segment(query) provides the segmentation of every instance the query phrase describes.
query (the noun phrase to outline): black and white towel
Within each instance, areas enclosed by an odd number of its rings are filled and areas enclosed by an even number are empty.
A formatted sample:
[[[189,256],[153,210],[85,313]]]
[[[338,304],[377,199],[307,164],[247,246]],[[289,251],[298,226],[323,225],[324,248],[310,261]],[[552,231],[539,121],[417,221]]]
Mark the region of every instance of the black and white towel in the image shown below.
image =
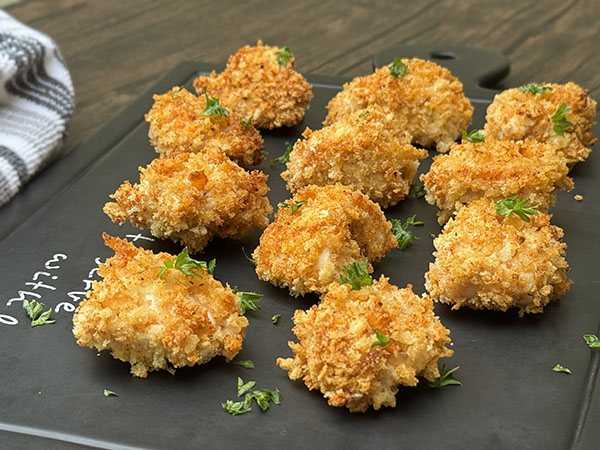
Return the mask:
[[[29,179],[43,167],[61,148],[66,136],[67,126],[74,108],[74,90],[68,70],[56,45],[49,37],[20,23],[3,11],[0,11],[0,207],[9,201]]]

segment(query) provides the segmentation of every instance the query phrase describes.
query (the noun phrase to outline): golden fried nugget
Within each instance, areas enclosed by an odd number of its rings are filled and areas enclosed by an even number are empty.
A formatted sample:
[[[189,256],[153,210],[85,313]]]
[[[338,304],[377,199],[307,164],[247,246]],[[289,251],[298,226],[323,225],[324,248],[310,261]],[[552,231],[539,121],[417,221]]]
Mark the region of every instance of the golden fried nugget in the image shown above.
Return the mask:
[[[346,116],[368,108],[373,104],[387,107],[397,113],[406,124],[406,130],[412,137],[412,142],[428,147],[435,144],[439,152],[446,152],[451,144],[457,139],[470,123],[473,109],[469,101],[464,95],[460,81],[451,74],[449,70],[429,61],[414,58],[401,60],[407,67],[407,72],[398,78],[391,74],[389,66],[383,67],[369,75],[355,78],[350,82],[344,84],[343,90],[332,99],[327,106],[329,112],[325,121],[326,126]]]
[[[483,197],[495,200],[515,195],[528,198],[544,212],[556,201],[556,189],[570,190],[573,186],[573,180],[567,176],[568,172],[566,160],[562,154],[555,152],[551,145],[532,140],[516,141],[498,140],[488,136],[482,143],[472,143],[465,141],[460,144],[454,144],[448,154],[435,156],[428,174],[422,174],[420,178],[424,183],[427,193],[425,197],[428,203],[437,205],[440,209],[438,216],[439,223],[443,224],[466,203]]]
[[[453,351],[444,346],[450,342],[449,332],[434,314],[433,303],[428,296],[420,297],[414,294],[411,285],[401,289],[388,283],[388,279],[383,276],[371,286],[364,286],[358,290],[351,290],[351,285],[334,283],[319,305],[314,305],[308,311],[296,310],[293,319],[296,326],[292,329],[300,342],[288,342],[295,358],[277,358],[277,364],[287,371],[291,380],[302,379],[310,390],[319,389],[331,406],[345,406],[352,412],[365,412],[371,404],[376,411],[382,406],[395,407],[398,385],[415,386],[418,382],[417,375],[432,381],[439,377],[437,362],[439,358],[452,356]],[[376,330],[391,340],[384,346],[372,346],[378,340]]]
[[[163,369],[174,374],[176,368],[204,363],[220,354],[230,361],[240,352],[248,323],[237,304],[239,298],[203,269],[191,269],[196,276],[186,276],[180,270],[169,269],[159,278],[160,270],[155,266],[162,266],[165,260],[174,256],[166,253],[155,254],[148,250],[137,248],[128,241],[103,234],[105,244],[115,251],[115,255],[99,266],[99,274],[103,277],[103,281],[95,281],[85,300],[78,306],[73,318],[73,332],[80,346],[110,351],[114,358],[131,363],[131,374],[145,378],[148,372]]]
[[[479,199],[462,208],[455,217],[448,222],[441,233],[433,242],[436,250],[433,254],[435,259],[425,276],[425,287],[434,300],[453,305],[453,310],[465,306],[475,309],[487,309],[505,311],[509,308],[519,308],[519,315],[526,313],[541,313],[550,300],[564,294],[572,283],[567,277],[568,265],[564,257],[566,244],[562,243],[563,230],[550,224],[550,216],[542,213],[536,216],[530,216],[530,223],[513,214],[504,218],[496,213],[496,205],[491,199]]]
[[[149,228],[152,235],[180,242],[194,252],[201,252],[209,241],[214,237],[241,239],[257,228],[264,229],[268,224],[272,208],[266,196],[269,189],[266,183],[268,176],[259,171],[246,172],[217,149],[208,146],[202,153],[179,153],[170,158],[158,158],[145,168],[140,168],[140,183],[132,186],[129,181],[124,182],[111,197],[116,201],[106,203],[103,210],[113,221],[120,224],[128,220],[136,227]]]
[[[312,97],[312,88],[305,78],[293,69],[295,60],[292,55],[283,66],[278,63],[278,53],[284,50],[275,46],[266,46],[259,40],[256,46],[245,46],[229,58],[226,69],[217,76],[214,71],[208,76],[200,76],[194,82],[194,87],[199,94],[207,87],[208,94],[219,98],[222,105],[234,111],[257,127],[270,129],[285,126],[293,126],[301,121]]]
[[[543,84],[542,86],[552,88],[542,93],[521,92],[519,88],[509,89],[495,96],[494,100],[487,110],[485,129],[486,133],[500,139],[518,140],[528,138],[551,144],[558,151],[564,154],[569,165],[585,160],[591,151],[590,146],[598,140],[592,135],[592,128],[596,112],[596,102],[588,96],[589,91],[584,90],[576,84],[570,82],[563,85],[557,84]],[[555,131],[552,117],[556,112],[558,107],[564,103],[571,110],[566,116],[566,120],[573,124],[565,129],[562,137]]]
[[[247,126],[241,123],[243,119],[233,111],[229,111],[228,115],[216,116],[209,116],[201,114],[206,108],[206,101],[203,97],[199,98],[182,88],[176,87],[162,95],[154,95],[154,103],[151,109],[145,116],[146,121],[150,123],[149,132],[150,142],[161,156],[167,157],[177,152],[201,152],[208,145],[216,146],[230,158],[243,167],[247,167],[260,164],[264,159],[262,151],[264,147],[262,138],[256,129],[251,125]]]
[[[287,201],[287,207],[281,206],[275,216],[275,220],[264,230],[253,256],[257,263],[256,272],[259,278],[280,287],[288,287],[292,295],[296,296],[311,292],[324,293],[330,283],[338,279],[345,265],[360,260],[363,254],[369,262],[378,261],[392,248],[397,247],[397,241],[391,231],[391,223],[387,221],[380,207],[363,194],[348,187],[338,184],[323,186],[308,186],[299,190],[292,199]]]
[[[419,164],[419,159],[427,158],[428,154],[426,150],[417,149],[410,144],[411,138],[404,130],[398,117],[390,110],[374,104],[364,111],[359,111],[317,131],[313,131],[307,128],[303,135],[306,139],[297,141],[292,152],[286,170],[281,175],[287,182],[287,187],[292,193],[309,184],[322,185],[340,183],[361,191],[383,207],[394,205],[404,198],[408,191]]]

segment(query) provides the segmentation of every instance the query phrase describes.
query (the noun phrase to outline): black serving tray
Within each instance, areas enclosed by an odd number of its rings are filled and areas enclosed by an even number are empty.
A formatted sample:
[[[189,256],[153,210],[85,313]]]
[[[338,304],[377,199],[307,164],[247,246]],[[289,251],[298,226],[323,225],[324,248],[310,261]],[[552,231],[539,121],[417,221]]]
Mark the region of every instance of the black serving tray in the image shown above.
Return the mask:
[[[551,303],[543,314],[519,318],[515,312],[452,311],[445,305],[436,305],[436,312],[451,331],[455,356],[444,362],[461,368],[455,375],[464,385],[433,389],[424,380],[415,388],[400,388],[396,408],[357,414],[328,406],[319,392],[309,392],[301,382],[293,382],[275,364],[276,357],[292,355],[286,342],[293,339],[291,318],[295,309],[307,308],[319,300],[314,294],[296,300],[285,291],[257,279],[252,265],[243,257],[242,246],[249,254],[258,243],[258,231],[241,241],[215,240],[199,259],[217,258],[216,278],[224,282],[264,294],[261,311],[247,313],[250,323],[239,359],[252,359],[257,368],[249,370],[216,359],[202,366],[178,369],[175,375],[153,372],[144,380],[129,375],[129,365],[113,359],[109,354],[78,347],[72,334],[72,311],[95,275],[96,262],[112,255],[101,239],[102,232],[135,240],[137,246],[177,253],[181,248],[169,242],[147,240],[149,232],[113,224],[100,209],[124,179],[138,181],[137,166],[148,164],[156,155],[148,142],[144,113],[152,106],[151,93],[162,93],[175,84],[190,87],[196,75],[217,67],[196,63],[182,63],[72,155],[53,165],[0,213],[0,291],[3,322],[19,321],[16,325],[0,324],[0,448],[34,449],[75,448],[263,448],[384,449],[542,448],[546,449],[593,448],[598,443],[599,403],[592,393],[600,356],[586,347],[581,335],[597,332],[600,307],[595,295],[599,282],[597,264],[600,213],[598,209],[598,159],[595,153],[574,169],[575,192],[560,193],[552,222],[564,228],[574,285],[566,296]],[[414,230],[420,239],[404,251],[392,250],[376,268],[376,276],[383,272],[399,287],[411,282],[416,292],[424,292],[423,283],[433,249],[430,233],[439,234],[434,208],[421,199],[407,200],[385,212],[388,218],[403,218],[415,214],[426,226]],[[328,100],[340,90],[344,79],[308,75],[316,95],[303,122],[295,128],[263,132],[268,159],[260,168],[269,175],[270,199],[273,205],[289,197],[280,176],[282,165],[270,167],[267,162],[285,152],[285,142],[297,139],[305,127],[320,128]],[[236,377],[257,381],[257,387],[280,388],[283,403],[263,413],[255,407],[252,413],[235,417],[222,410],[221,403],[236,396]],[[34,298],[31,293],[42,296],[36,299],[55,309],[55,324],[31,328],[18,298]],[[475,113],[472,128],[481,128],[491,95],[474,97]],[[572,369],[573,375],[554,373],[551,369],[558,362]],[[414,56],[410,49],[394,49],[394,56]],[[103,389],[115,390],[120,397],[104,397]],[[283,315],[278,325],[271,324],[273,314]],[[574,202],[573,193],[583,194],[584,202]],[[421,165],[420,172],[427,171],[430,159]],[[477,70],[477,60],[470,62],[472,71]]]

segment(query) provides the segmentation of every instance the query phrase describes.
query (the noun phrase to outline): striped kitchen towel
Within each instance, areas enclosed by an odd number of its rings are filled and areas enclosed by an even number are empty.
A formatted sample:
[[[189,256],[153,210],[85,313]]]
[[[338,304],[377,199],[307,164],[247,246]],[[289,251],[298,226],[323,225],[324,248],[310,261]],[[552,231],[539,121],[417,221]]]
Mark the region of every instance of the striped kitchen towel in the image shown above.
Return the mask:
[[[54,156],[60,151],[66,136],[67,126],[74,108],[74,90],[68,70],[56,45],[49,37],[20,23],[3,11],[0,11],[0,206],[8,202],[31,177],[35,174]]]

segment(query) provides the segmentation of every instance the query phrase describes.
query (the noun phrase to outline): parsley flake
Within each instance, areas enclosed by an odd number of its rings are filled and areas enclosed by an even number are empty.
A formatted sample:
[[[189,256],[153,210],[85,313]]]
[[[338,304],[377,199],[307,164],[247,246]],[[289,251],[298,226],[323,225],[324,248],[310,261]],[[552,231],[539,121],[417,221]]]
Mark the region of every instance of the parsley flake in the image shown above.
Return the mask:
[[[553,89],[552,87],[548,86],[544,86],[540,84],[531,82],[531,83],[526,84],[519,87],[518,90],[524,93],[529,93],[533,95],[539,94],[544,95],[546,91],[552,91]]]
[[[282,48],[274,54],[277,55],[277,62],[280,66],[285,67],[290,61],[294,56],[291,50],[287,47],[288,46]]]
[[[183,88],[184,87],[178,86],[172,90],[172,97],[174,98],[178,97],[179,92],[181,92]]]
[[[272,166],[279,163],[285,164],[289,162],[290,156],[291,151],[292,153],[293,147],[288,141],[285,142],[286,148],[285,153],[281,156],[270,161],[269,166]]]
[[[238,398],[244,396],[244,401],[234,402],[232,400],[228,400],[221,405],[229,414],[238,415],[250,412],[252,408],[252,402],[254,399],[263,412],[269,409],[271,403],[278,405],[281,403],[281,397],[278,389],[272,390],[268,389],[252,390],[256,383],[255,381],[250,381],[246,383],[238,376],[237,387]]]
[[[366,110],[360,114],[359,115],[358,117],[361,118],[365,117],[369,112],[370,111]]]
[[[406,224],[405,222],[404,225],[400,219],[391,219],[390,221],[392,224],[392,232],[396,238],[399,250],[403,250],[412,242],[419,239],[416,235],[413,234],[411,230],[408,229],[409,225],[416,226],[423,226],[424,223],[415,219],[415,214],[406,220]]]
[[[560,364],[557,363],[553,368],[552,370],[556,372],[564,373],[568,374],[572,374],[571,370],[569,368],[565,367]]]
[[[233,287],[232,290],[234,294],[240,298],[240,301],[235,303],[241,308],[241,314],[244,315],[248,311],[257,311],[261,308],[257,303],[262,299],[263,295],[258,293],[252,292],[246,292],[238,291],[237,287]]]
[[[600,348],[600,340],[596,335],[592,334],[585,334],[583,337],[587,344],[589,348],[594,349]]]
[[[105,397],[109,397],[113,396],[115,397],[119,397],[119,396],[116,392],[106,389],[104,389],[104,395]]]
[[[246,254],[244,247],[242,247],[242,251],[246,259],[252,264],[253,264],[256,268],[257,264],[256,260]]]
[[[434,388],[441,387],[448,385],[463,385],[459,380],[454,379],[452,374],[459,369],[460,365],[454,368],[447,371],[446,368],[446,364],[443,364],[440,370],[440,377],[433,381],[429,383],[429,386]]]
[[[272,322],[275,326],[278,323],[281,317],[281,314],[275,314],[277,315],[273,315],[271,319]]]
[[[253,361],[251,360],[242,360],[240,361],[234,361],[233,364],[236,365],[242,366],[244,368],[248,369],[252,369],[255,367]]]
[[[55,323],[55,320],[49,320],[51,316],[52,310],[51,308],[44,312],[45,304],[35,301],[36,300],[29,301],[25,299],[22,305],[31,321],[31,327],[40,326],[47,324]]]
[[[206,116],[217,117],[228,116],[229,114],[227,109],[220,105],[219,99],[215,97],[209,97],[207,93],[207,89],[208,88],[204,87],[203,93],[206,99],[206,105],[205,109],[200,114]]]
[[[387,346],[391,339],[379,331],[377,330],[375,331],[376,337],[378,339],[371,344],[371,348],[378,346],[384,347]]]
[[[172,269],[178,270],[187,276],[195,276],[201,278],[203,275],[199,273],[192,272],[191,269],[205,269],[208,275],[212,275],[216,266],[216,260],[214,259],[208,262],[195,260],[189,256],[187,246],[177,256],[171,259],[166,259],[163,266],[156,266],[151,269],[160,269],[159,278],[161,278],[167,270]]]
[[[520,200],[516,194],[505,199],[495,201],[497,214],[503,217],[508,217],[512,213],[518,215],[523,221],[527,222],[531,221],[529,215],[538,215],[537,206],[526,206],[531,201],[528,199]]]
[[[469,132],[463,131],[462,135],[462,139],[467,141],[471,143],[479,143],[484,142],[485,138],[485,137],[481,132],[481,131],[476,129]]]
[[[566,120],[566,115],[571,112],[571,108],[568,107],[566,103],[561,103],[557,108],[555,112],[551,117],[553,124],[553,128],[556,134],[560,136],[563,136],[566,129],[572,126],[572,123]]]
[[[288,202],[281,202],[277,204],[278,208],[283,208],[290,207],[292,213],[296,212],[303,204],[307,202],[307,200],[300,200],[302,201]]]
[[[396,57],[388,67],[392,76],[399,78],[406,74],[408,71],[408,66],[404,63],[402,62],[401,58]]]
[[[361,261],[356,262],[345,265],[342,270],[343,274],[339,277],[338,283],[343,284],[349,284],[352,286],[352,290],[358,290],[363,286],[367,286],[372,285],[373,281],[372,277],[369,275],[367,259],[362,255]]]
[[[412,199],[416,199],[422,197],[426,195],[426,191],[423,185],[411,185],[409,189],[408,197]]]
[[[252,115],[245,121],[240,121],[240,124],[244,125],[245,129],[248,130],[252,122],[253,115]]]
[[[244,401],[234,402],[232,400],[228,400],[224,403],[222,403],[222,407],[231,415],[239,415],[247,413],[251,411],[251,398],[247,397]]]

